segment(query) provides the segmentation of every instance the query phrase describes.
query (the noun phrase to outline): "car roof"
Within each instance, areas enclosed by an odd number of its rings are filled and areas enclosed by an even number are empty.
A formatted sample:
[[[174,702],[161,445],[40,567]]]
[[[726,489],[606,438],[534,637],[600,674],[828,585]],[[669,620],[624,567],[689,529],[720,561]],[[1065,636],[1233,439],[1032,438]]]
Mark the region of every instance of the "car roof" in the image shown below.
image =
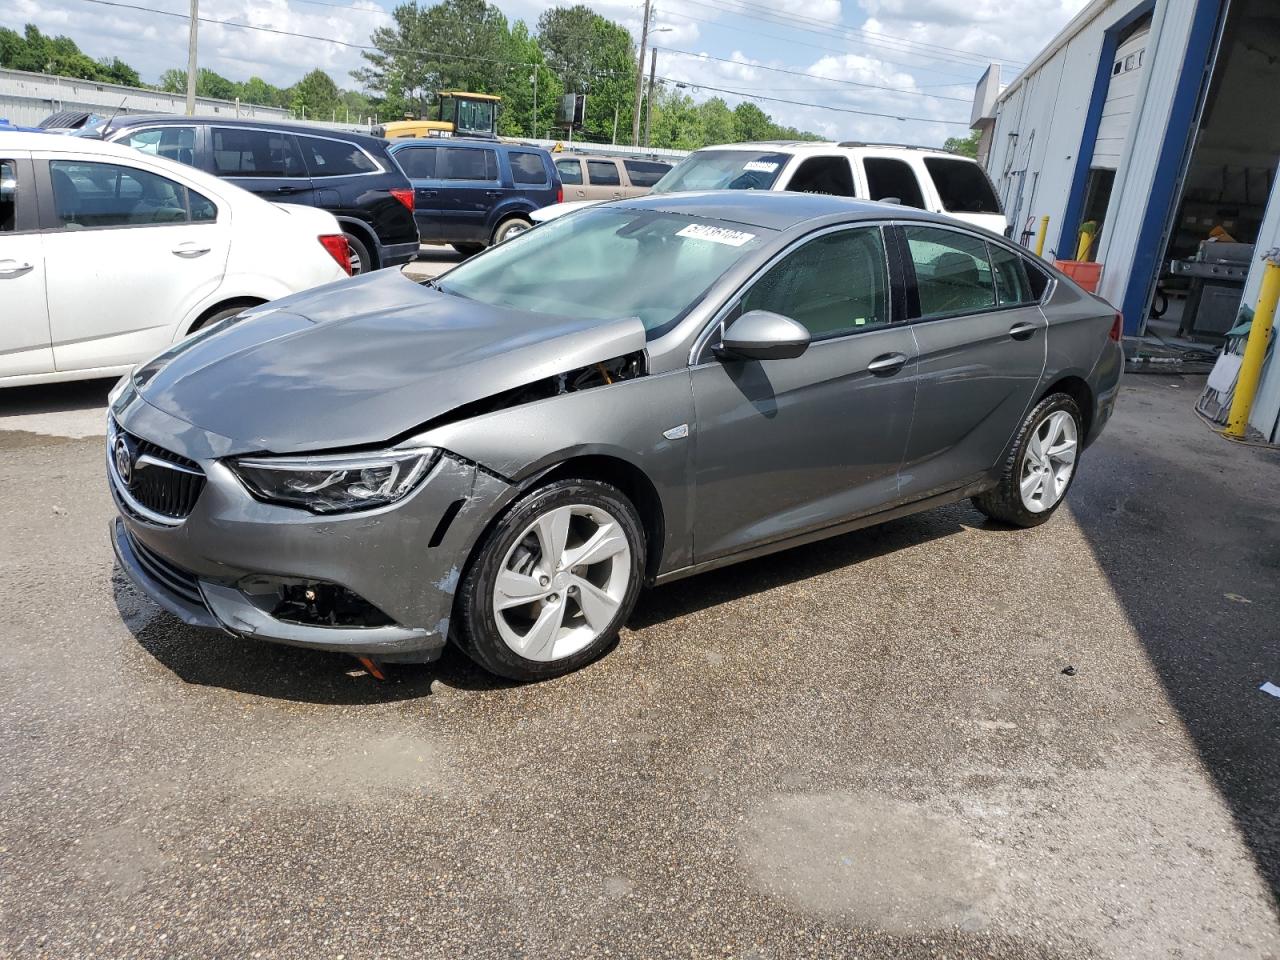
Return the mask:
[[[382,139],[366,134],[328,127],[292,122],[270,118],[236,118],[213,115],[200,115],[190,116],[167,114],[130,114],[117,116],[108,126],[107,133],[134,126],[175,125],[195,123],[234,127],[279,129],[290,133],[339,138],[367,145],[385,143]]]
[[[480,147],[516,150],[549,154],[545,147],[519,141],[507,141],[485,138],[461,137],[416,137],[412,138],[399,138],[388,141],[393,152],[406,146],[418,145],[439,146],[448,146],[459,145],[469,147]]]
[[[638,198],[611,202],[608,207],[650,210],[715,219],[783,231],[803,223],[819,219],[846,220],[874,219],[919,220],[953,226],[958,223],[952,218],[904,206],[814,193],[756,190],[723,190],[698,192],[651,194]]]
[[[6,148],[18,150],[33,150],[99,154],[118,157],[135,158],[139,155],[136,150],[120,144],[110,143],[93,138],[63,135],[55,133],[0,131],[0,141]]]
[[[940,148],[902,144],[878,143],[855,141],[840,142],[824,141],[770,140],[705,146],[694,152],[718,150],[765,151],[795,155],[818,151],[829,152],[851,151],[908,152],[914,154],[933,155],[974,162],[971,158],[964,157]]]

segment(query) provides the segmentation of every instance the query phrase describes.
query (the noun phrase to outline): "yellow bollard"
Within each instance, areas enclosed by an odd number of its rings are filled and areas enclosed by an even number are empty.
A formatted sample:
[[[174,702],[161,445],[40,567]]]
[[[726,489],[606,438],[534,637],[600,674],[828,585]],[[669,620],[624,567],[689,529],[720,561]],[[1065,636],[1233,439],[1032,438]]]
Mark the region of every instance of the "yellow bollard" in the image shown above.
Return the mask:
[[[1231,407],[1224,435],[1233,438],[1245,438],[1252,406],[1258,386],[1280,294],[1280,250],[1271,250],[1263,258],[1266,265],[1261,289],[1241,366],[1237,378]]]
[[[1050,218],[1047,214],[1041,218],[1039,231],[1037,239],[1036,252],[1037,256],[1043,256],[1043,252],[1046,240],[1047,231]]]

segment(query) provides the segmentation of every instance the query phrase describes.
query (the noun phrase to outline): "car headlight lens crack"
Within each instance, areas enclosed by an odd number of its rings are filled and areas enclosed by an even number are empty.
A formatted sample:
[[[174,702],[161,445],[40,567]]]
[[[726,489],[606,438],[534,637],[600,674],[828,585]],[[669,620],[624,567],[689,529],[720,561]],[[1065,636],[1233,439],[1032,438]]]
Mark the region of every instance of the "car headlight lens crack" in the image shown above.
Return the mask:
[[[233,471],[256,498],[264,501],[300,507],[316,513],[334,513],[374,508],[397,502],[409,494],[423,479],[439,455],[436,448],[419,447],[378,452],[308,457],[245,457],[230,462]]]

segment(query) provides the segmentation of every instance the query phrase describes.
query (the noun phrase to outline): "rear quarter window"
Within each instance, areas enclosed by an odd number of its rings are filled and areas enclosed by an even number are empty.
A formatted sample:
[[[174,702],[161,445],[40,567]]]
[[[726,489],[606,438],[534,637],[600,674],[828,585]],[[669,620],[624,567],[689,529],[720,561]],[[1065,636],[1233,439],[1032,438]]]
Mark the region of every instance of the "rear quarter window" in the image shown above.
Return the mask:
[[[299,135],[297,139],[310,173],[313,177],[354,175],[377,172],[379,167],[354,143],[324,138]]]
[[[915,172],[909,164],[903,160],[883,157],[868,157],[863,160],[871,200],[877,201],[896,198],[901,205],[922,209],[927,207]]]
[[[989,180],[977,163],[971,161],[938,157],[926,157],[923,162],[933,181],[945,210],[951,212],[990,214],[1000,214],[1000,207]]]
[[[514,182],[520,184],[547,184],[548,176],[542,157],[535,153],[519,151],[510,151],[508,155]]]
[[[623,160],[631,185],[638,187],[651,187],[655,184],[671,169],[670,165],[652,161]]]

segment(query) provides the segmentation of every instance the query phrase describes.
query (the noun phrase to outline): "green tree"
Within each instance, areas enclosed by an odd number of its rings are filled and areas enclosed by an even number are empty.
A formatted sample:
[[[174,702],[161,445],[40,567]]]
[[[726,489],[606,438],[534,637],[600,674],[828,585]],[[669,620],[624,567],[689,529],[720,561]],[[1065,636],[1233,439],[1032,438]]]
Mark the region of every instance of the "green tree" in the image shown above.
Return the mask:
[[[83,53],[69,36],[46,36],[34,24],[26,24],[22,35],[10,29],[0,28],[0,67],[84,79],[135,85],[140,81],[137,72],[117,58],[100,62]]]
[[[737,128],[734,115],[723,99],[716,97],[699,104],[698,111],[700,115],[704,145],[731,143],[737,141]]]
[[[628,31],[620,25],[604,18],[585,5],[580,4],[572,7],[554,7],[543,12],[537,23],[538,41],[545,55],[547,64],[561,79],[566,93],[583,93],[587,95],[587,111],[584,125],[585,139],[607,141],[611,139],[616,118],[620,138],[628,141],[633,111],[636,75],[636,52]]]
[[[750,102],[742,102],[734,108],[735,135],[734,139],[738,142],[747,142],[768,139],[772,136],[774,129],[774,124],[768,115],[755,104]]]
[[[123,85],[138,87],[143,86],[141,78],[137,71],[117,57],[102,58],[98,61],[101,72],[99,79],[106,79],[111,82]]]
[[[330,120],[335,118],[338,113],[340,94],[339,88],[329,75],[320,69],[314,69],[291,88],[291,99],[290,108],[294,116],[320,120]]]
[[[548,68],[541,48],[523,21],[517,21],[511,28],[506,58],[512,64],[504,68],[500,84],[496,90],[503,98],[499,114],[499,133],[505,136],[554,137],[558,134],[552,129],[557,103],[564,89],[559,77]],[[534,117],[535,89],[537,117]]]
[[[944,150],[967,157],[976,159],[981,135],[981,131],[974,130],[968,137],[948,137],[944,143]]]

